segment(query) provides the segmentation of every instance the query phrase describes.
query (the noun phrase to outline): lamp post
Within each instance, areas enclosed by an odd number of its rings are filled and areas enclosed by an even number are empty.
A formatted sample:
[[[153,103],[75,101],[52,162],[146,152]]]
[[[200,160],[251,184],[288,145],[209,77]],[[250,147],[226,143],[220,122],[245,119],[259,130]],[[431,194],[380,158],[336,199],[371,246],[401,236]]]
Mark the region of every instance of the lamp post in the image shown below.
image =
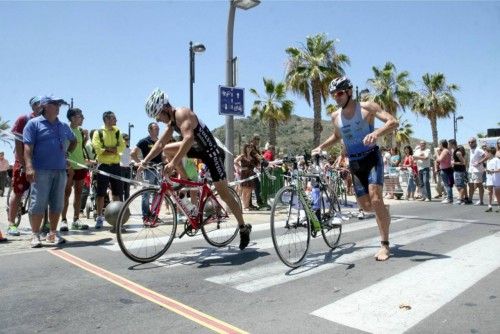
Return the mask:
[[[205,51],[206,49],[204,45],[200,43],[194,44],[190,40],[189,47],[190,71],[190,109],[193,110],[193,85],[195,81],[195,53],[201,53]]]
[[[133,124],[129,122],[128,125],[128,131],[129,143],[131,140],[131,128],[134,128],[134,125]]]
[[[235,87],[233,69],[234,64],[233,55],[233,41],[234,21],[236,8],[247,10],[260,4],[260,0],[230,0],[227,30],[227,46],[226,69],[226,85],[229,87]],[[225,116],[225,145],[230,152],[234,153],[234,116]],[[225,167],[229,182],[234,179],[234,156],[228,155],[225,160]]]
[[[456,138],[457,130],[458,120],[463,120],[464,118],[465,117],[461,116],[456,117],[456,113],[454,111],[453,113],[454,130],[454,139],[456,142]]]

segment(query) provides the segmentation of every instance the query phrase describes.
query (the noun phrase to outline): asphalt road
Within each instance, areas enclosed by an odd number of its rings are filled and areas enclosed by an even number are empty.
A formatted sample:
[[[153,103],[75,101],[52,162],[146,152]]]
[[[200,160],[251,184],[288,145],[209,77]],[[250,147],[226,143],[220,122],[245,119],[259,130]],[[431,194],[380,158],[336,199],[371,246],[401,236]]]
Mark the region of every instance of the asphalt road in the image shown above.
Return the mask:
[[[36,250],[28,248],[29,232],[26,217],[22,225],[23,235],[0,245],[0,333],[207,333],[214,332],[289,333],[400,333],[498,333],[500,324],[500,213],[484,213],[485,207],[444,205],[439,203],[393,201],[391,232],[392,258],[384,263],[374,261],[373,256],[378,246],[378,233],[373,216],[361,221],[354,217],[345,224],[340,247],[330,251],[320,237],[314,240],[305,263],[300,269],[292,270],[280,262],[272,246],[268,224],[268,211],[246,214],[247,221],[254,224],[251,245],[243,252],[237,248],[238,238],[228,247],[217,249],[198,238],[175,240],[166,255],[154,263],[141,265],[128,260],[117,247],[114,236],[109,231],[69,233],[67,243],[61,248],[46,247]],[[6,231],[5,204],[3,198],[0,203],[0,229]]]

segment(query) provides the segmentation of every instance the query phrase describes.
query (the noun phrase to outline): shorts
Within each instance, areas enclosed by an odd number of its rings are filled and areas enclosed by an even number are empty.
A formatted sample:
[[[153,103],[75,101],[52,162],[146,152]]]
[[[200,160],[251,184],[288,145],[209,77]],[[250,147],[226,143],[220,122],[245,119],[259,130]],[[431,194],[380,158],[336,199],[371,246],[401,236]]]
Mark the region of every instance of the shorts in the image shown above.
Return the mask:
[[[484,172],[470,172],[469,175],[469,183],[480,184],[484,182],[483,177]]]
[[[383,186],[384,174],[383,161],[379,149],[377,148],[360,159],[356,160],[349,159],[349,166],[353,180],[353,184],[356,195],[357,198],[368,194],[369,184],[375,184]]]
[[[50,213],[58,213],[62,212],[64,204],[64,191],[67,179],[67,175],[65,170],[35,170],[35,182],[32,183],[30,196],[31,200],[29,211],[30,214],[44,214],[48,204]]]
[[[73,176],[72,180],[75,181],[79,181],[84,180],[88,172],[88,170],[86,169],[73,169]],[[69,177],[69,174],[68,175]]]
[[[226,174],[224,166],[224,162],[225,156],[224,152],[219,147],[211,148],[203,148],[195,143],[190,149],[187,154],[187,158],[196,158],[202,160],[208,169],[210,173],[211,177],[214,182],[220,181],[226,179]]]
[[[29,189],[30,185],[30,184],[26,179],[26,175],[24,171],[24,167],[17,161],[16,161],[13,168],[12,187],[13,190],[15,194],[20,195],[24,193],[25,191]]]
[[[455,186],[458,188],[465,188],[468,181],[467,173],[465,172],[459,172],[455,171],[454,174]]]
[[[123,193],[123,182],[117,179],[98,173],[96,178],[97,182],[97,187],[96,192],[97,196],[101,197],[105,196],[109,185],[111,185],[112,195],[114,196],[121,197]],[[101,164],[98,166],[98,170],[121,177],[121,168],[119,164]]]

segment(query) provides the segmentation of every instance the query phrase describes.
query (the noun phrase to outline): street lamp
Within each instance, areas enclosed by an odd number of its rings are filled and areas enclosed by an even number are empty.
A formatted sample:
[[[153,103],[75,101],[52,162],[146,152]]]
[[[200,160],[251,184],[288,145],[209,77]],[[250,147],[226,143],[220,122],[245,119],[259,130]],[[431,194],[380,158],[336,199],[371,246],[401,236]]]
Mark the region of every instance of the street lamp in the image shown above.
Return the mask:
[[[226,69],[226,84],[229,88],[235,86],[233,75],[233,67],[234,63],[233,56],[233,42],[234,20],[236,8],[247,10],[260,4],[260,0],[230,0],[227,30],[227,46]],[[234,119],[232,115],[225,117],[225,145],[230,152],[234,153]],[[234,156],[228,155],[225,160],[225,167],[229,181],[234,180]]]
[[[131,128],[134,128],[134,125],[133,124],[129,122],[128,125],[128,134],[129,142],[131,142]]]
[[[198,43],[193,45],[193,41],[190,41],[189,46],[190,68],[190,109],[193,110],[193,85],[195,81],[195,53],[201,53],[205,51],[206,49],[204,45],[200,43]]]
[[[456,142],[456,136],[457,130],[458,120],[463,120],[464,118],[465,117],[461,116],[456,117],[456,113],[454,111],[453,113],[454,130],[454,139]]]

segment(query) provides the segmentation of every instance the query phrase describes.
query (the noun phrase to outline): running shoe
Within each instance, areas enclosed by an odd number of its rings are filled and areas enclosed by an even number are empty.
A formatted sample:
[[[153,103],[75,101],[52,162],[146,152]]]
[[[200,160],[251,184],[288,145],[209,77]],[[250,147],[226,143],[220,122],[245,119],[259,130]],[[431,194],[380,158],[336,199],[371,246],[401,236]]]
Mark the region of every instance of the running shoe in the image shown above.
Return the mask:
[[[67,241],[65,239],[60,236],[57,232],[52,232],[46,235],[46,243],[57,245],[63,244]]]
[[[95,229],[101,229],[103,226],[104,221],[104,217],[102,216],[98,216],[96,219]]]
[[[357,218],[359,219],[363,219],[365,218],[365,214],[364,211],[360,210],[358,213]]]
[[[479,201],[478,201],[473,205],[478,206],[483,206],[484,205],[483,202]]]
[[[250,241],[250,235],[252,227],[252,225],[248,224],[243,225],[245,226],[240,227],[240,244],[239,246],[240,250],[244,250],[248,245]]]
[[[74,221],[71,226],[71,230],[88,230],[89,228],[89,226],[88,225],[83,223],[78,219],[79,220]]]
[[[30,241],[31,248],[41,248],[42,246],[42,244],[40,240],[40,236],[37,234],[33,234],[32,236],[31,243]]]
[[[490,206],[484,211],[487,212],[492,212],[492,207]]]
[[[61,220],[61,222],[59,230],[61,232],[67,232],[69,231],[68,226],[67,220],[66,219],[62,219],[64,220]]]
[[[20,236],[20,233],[17,227],[18,226],[13,225],[9,225],[7,232],[8,235],[15,236]]]

